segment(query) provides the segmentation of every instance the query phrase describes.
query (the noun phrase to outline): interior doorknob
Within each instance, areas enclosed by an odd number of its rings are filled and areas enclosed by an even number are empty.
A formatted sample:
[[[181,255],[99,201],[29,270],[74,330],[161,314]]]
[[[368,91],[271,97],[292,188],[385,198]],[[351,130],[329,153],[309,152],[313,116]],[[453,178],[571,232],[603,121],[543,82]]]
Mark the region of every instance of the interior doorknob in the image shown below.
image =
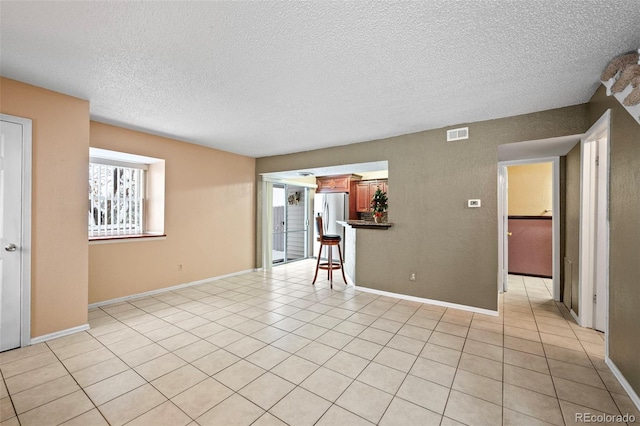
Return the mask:
[[[512,232],[507,232],[507,236],[512,236]]]
[[[9,252],[15,252],[17,250],[17,246],[14,244],[10,244],[6,246],[5,245],[5,250]]]

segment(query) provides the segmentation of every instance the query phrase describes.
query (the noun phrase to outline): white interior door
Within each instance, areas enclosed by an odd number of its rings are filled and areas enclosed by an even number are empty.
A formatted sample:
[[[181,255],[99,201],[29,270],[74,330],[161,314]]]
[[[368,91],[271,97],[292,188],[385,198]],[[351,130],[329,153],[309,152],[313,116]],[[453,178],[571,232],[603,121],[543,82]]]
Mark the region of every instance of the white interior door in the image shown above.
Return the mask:
[[[23,125],[2,120],[0,124],[0,277],[0,352],[21,346],[22,315],[22,279],[21,275],[22,247],[22,175]]]
[[[602,332],[606,332],[606,321],[608,298],[607,292],[608,274],[608,219],[607,215],[608,193],[608,141],[605,137],[597,141],[597,147],[596,147],[598,158],[596,170],[597,177],[596,202],[596,219],[595,223],[596,227],[595,231],[596,235],[595,250],[595,274],[596,280],[595,284],[594,321],[594,328]]]
[[[585,135],[582,141],[581,186],[580,245],[580,295],[579,316],[581,326],[593,328],[600,331],[606,332],[607,327],[608,299],[608,281],[609,233],[608,214],[609,133],[609,113],[605,113],[592,127]]]

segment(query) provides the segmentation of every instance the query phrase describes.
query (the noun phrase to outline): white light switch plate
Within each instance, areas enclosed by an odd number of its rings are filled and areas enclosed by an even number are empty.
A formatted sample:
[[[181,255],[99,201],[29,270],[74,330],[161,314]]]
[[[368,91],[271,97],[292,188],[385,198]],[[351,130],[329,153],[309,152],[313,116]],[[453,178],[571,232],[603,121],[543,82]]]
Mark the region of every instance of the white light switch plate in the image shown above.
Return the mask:
[[[481,207],[481,200],[479,199],[469,199],[468,202],[468,207],[471,208],[476,208]]]

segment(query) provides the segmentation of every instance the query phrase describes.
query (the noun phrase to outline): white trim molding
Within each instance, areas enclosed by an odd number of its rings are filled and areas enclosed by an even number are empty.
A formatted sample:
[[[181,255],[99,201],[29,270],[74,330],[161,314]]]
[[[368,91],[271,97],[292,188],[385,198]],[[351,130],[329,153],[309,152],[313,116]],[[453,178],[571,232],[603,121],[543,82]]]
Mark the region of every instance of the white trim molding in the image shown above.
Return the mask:
[[[354,286],[356,290],[364,292],[376,294],[384,296],[407,300],[422,303],[467,311],[486,315],[495,316],[499,315],[498,311],[491,310],[475,307],[448,302],[430,299],[396,293],[374,289],[358,286]]]
[[[572,310],[571,308],[570,313],[578,325],[580,324],[580,319],[578,315],[577,315],[573,309]]]
[[[99,302],[93,303],[88,305],[89,309],[113,304],[121,302],[150,296],[180,289],[223,279],[257,271],[257,269],[254,268],[219,276],[204,279],[163,288],[121,297]]]
[[[616,378],[620,384],[627,393],[635,405],[638,410],[640,410],[640,397],[634,390],[612,360],[607,356],[605,358],[605,363],[611,370],[613,374]]]
[[[598,299],[606,306],[605,323],[604,327],[600,323],[599,328],[608,331],[608,295],[609,285],[608,281],[609,251],[609,219],[607,213],[599,219],[604,221],[606,230],[603,242],[598,239],[596,224],[593,214],[598,205],[595,198],[597,181],[595,177],[596,171],[597,145],[601,140],[607,146],[606,160],[599,164],[606,165],[607,173],[605,177],[608,187],[609,181],[608,171],[611,110],[607,110],[590,129],[586,132],[581,141],[580,199],[579,258],[579,305],[578,324],[583,327],[590,328],[594,327],[594,307],[593,296],[597,287],[597,282],[595,274],[596,266],[602,269],[603,265],[597,263],[596,248],[596,240],[599,245],[598,249],[603,251],[606,262],[604,266],[606,272],[605,284],[606,292]],[[609,206],[608,197],[608,192],[605,188],[604,198],[600,196]],[[605,333],[605,348],[608,348],[608,333]],[[603,295],[605,300],[601,300]]]
[[[167,239],[166,235],[150,235],[146,236],[120,237],[117,236],[102,238],[89,239],[88,244],[91,245],[109,244],[128,243],[136,242],[155,241],[165,240]]]
[[[89,324],[82,325],[63,330],[56,332],[36,337],[30,340],[30,344],[33,345],[44,342],[50,340],[66,336],[80,332],[88,330],[90,328]]]

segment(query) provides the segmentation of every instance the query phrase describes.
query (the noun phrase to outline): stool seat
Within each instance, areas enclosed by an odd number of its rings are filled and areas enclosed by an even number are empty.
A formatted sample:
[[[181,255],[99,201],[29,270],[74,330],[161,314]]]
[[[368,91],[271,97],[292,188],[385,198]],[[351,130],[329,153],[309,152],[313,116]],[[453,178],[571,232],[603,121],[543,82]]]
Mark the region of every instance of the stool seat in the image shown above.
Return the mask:
[[[319,269],[324,269],[328,271],[328,278],[330,281],[331,289],[333,286],[333,269],[341,269],[344,282],[347,284],[346,277],[344,273],[343,260],[340,245],[342,238],[340,235],[330,234],[323,234],[323,226],[322,217],[318,216],[316,219],[316,226],[318,233],[318,237],[317,239],[320,243],[320,248],[318,256],[314,278],[312,284],[316,282]],[[333,261],[332,254],[332,247],[337,245],[339,257],[339,263]],[[322,250],[326,245],[328,250],[327,262],[321,262],[321,258]]]

